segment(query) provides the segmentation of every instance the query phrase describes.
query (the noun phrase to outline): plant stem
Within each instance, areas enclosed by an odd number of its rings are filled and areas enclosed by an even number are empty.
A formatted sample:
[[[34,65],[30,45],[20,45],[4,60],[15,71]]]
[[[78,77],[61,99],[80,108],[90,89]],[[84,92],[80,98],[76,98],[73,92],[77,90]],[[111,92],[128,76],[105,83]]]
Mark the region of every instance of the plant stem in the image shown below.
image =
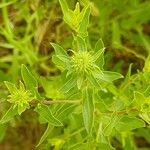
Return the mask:
[[[77,105],[81,103],[81,101],[79,100],[41,100],[43,101],[36,100],[32,100],[34,101],[30,102],[31,105],[35,105],[39,103],[42,104],[48,105],[59,104],[65,104],[63,103],[70,104],[77,104]]]

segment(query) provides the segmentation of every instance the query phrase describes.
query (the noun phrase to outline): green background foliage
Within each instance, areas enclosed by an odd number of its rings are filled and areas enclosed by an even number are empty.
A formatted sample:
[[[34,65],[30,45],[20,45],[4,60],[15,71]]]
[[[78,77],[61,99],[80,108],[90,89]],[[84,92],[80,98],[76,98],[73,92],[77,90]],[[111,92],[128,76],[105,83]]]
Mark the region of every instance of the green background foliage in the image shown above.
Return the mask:
[[[15,150],[19,149],[28,150],[32,149],[43,150],[130,150],[148,150],[150,147],[150,47],[150,12],[150,4],[148,0],[90,0],[31,0],[2,0],[0,3],[0,118],[0,149],[7,150]]]

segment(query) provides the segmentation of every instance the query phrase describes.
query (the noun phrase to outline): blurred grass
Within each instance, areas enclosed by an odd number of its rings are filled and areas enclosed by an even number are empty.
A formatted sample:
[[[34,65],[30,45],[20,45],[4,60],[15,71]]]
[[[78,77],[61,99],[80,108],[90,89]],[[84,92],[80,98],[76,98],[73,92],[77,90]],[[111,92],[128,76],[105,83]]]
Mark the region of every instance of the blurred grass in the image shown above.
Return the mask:
[[[57,0],[2,0],[0,3],[0,97],[7,95],[3,86],[3,81],[8,80],[16,83],[20,77],[20,68],[21,64],[25,64],[31,67],[36,76],[42,75],[43,76],[53,76],[58,73],[58,71],[51,61],[51,56],[53,52],[50,42],[54,42],[61,43],[63,47],[70,48],[72,36],[70,28],[63,22],[61,10]],[[100,38],[102,38],[105,44],[106,50],[106,62],[105,66],[107,69],[117,71],[126,74],[129,64],[133,63],[133,70],[142,69],[145,59],[150,53],[150,4],[149,0],[123,0],[125,1],[117,0],[92,0],[92,11],[89,28],[89,34],[90,40],[93,45]],[[32,135],[42,128],[36,121],[33,124],[29,123],[28,113],[24,113],[25,120],[23,117],[19,129],[17,125],[12,123],[7,131],[7,136],[2,144],[0,144],[0,149],[4,149],[9,142],[11,148],[12,146],[19,145],[13,149],[21,149],[21,147],[25,146],[20,144],[23,143],[31,146],[36,144],[41,132],[36,134],[37,138]],[[16,144],[13,140],[17,137],[21,137],[18,131],[23,128],[21,132],[23,134],[24,129],[29,128],[28,133],[30,136],[22,135],[22,138]],[[70,7],[73,8],[77,0],[68,0]],[[142,131],[138,131],[139,135],[143,136]],[[4,106],[2,101],[0,107]],[[0,112],[3,113],[3,109],[0,109]],[[26,138],[30,139],[25,142]],[[34,143],[27,143],[30,141]]]

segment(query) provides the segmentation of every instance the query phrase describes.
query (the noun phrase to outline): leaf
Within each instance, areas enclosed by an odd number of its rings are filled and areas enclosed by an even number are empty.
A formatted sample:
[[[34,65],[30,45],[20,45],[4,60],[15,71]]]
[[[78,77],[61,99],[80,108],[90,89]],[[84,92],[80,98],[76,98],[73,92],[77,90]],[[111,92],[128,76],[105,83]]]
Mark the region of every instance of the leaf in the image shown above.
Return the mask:
[[[53,43],[50,44],[53,46],[53,47],[55,51],[55,54],[58,56],[63,56],[61,57],[65,56],[63,57],[68,57],[67,53],[65,51],[60,45]]]
[[[101,86],[97,80],[94,76],[95,75],[89,74],[88,74],[87,78],[91,83],[93,85],[98,88],[101,88]]]
[[[125,84],[129,81],[131,76],[132,65],[131,63],[128,69],[128,71],[126,75],[125,79],[124,83],[125,81]]]
[[[71,104],[68,105],[64,104],[61,108],[61,109],[56,110],[56,112],[55,113],[57,118],[62,121],[67,117],[68,117],[69,113],[70,115],[74,109],[75,109],[76,105],[69,105]],[[60,109],[60,106],[59,107]]]
[[[59,69],[64,69],[65,67],[65,63],[61,60],[55,55],[53,55],[52,58],[53,63],[57,65],[59,67],[61,68]]]
[[[21,115],[21,113],[25,111],[28,107],[29,105],[28,104],[24,104],[20,105],[18,103],[18,114]]]
[[[150,54],[146,59],[143,70],[145,72],[150,72]]]
[[[82,76],[79,76],[77,79],[77,85],[78,89],[81,89],[84,79]]]
[[[37,147],[41,145],[48,136],[52,130],[54,128],[49,124],[48,124],[46,129],[44,133],[40,139],[37,145],[35,146]]]
[[[84,125],[89,135],[90,134],[91,134],[93,126],[94,118],[94,108],[93,95],[93,91],[91,89],[87,89],[87,88],[83,90],[83,109],[82,111],[83,115]]]
[[[71,76],[69,80],[69,77],[67,78],[68,80],[61,88],[60,91],[63,91],[65,93],[70,92],[68,91],[72,89],[72,88],[76,86],[76,77],[75,76]]]
[[[87,37],[88,35],[87,29],[89,24],[89,20],[90,14],[91,11],[90,6],[86,6],[88,7],[84,7],[81,13],[82,16],[80,17],[84,19],[81,20],[81,22],[77,31],[77,34],[81,37]]]
[[[104,129],[104,135],[106,136],[110,136],[115,126],[116,126],[120,119],[120,117],[119,117],[115,114],[113,114],[110,119],[110,123],[109,121],[108,125],[106,125],[106,127]]]
[[[0,141],[1,143],[3,139],[4,139],[7,127],[6,124],[0,124]]]
[[[103,70],[104,62],[104,51],[105,49],[104,44],[102,40],[103,39],[99,39],[96,43],[95,45],[94,52],[96,56],[98,53],[99,56],[97,60],[96,61],[96,62],[100,68],[102,70]]]
[[[72,28],[73,28],[72,25],[72,19],[74,19],[74,15],[73,11],[68,8],[68,4],[67,4],[66,0],[59,0],[59,4],[60,3],[63,14],[63,18],[66,23]]]
[[[0,124],[6,123],[10,121],[12,119],[13,119],[14,116],[18,114],[17,107],[14,108],[12,105],[7,112],[5,114],[0,121]]]
[[[139,109],[143,103],[144,104],[146,100],[145,96],[141,93],[137,91],[134,91],[134,101],[137,107],[138,105]]]
[[[111,82],[120,78],[124,78],[123,77],[120,73],[108,71],[103,71],[103,74],[100,74],[96,76],[98,77],[102,80],[109,82]]]
[[[132,117],[124,116],[116,126],[115,125],[116,130],[118,130],[120,132],[125,132],[130,131],[134,129],[140,128],[145,126],[145,122],[142,120],[135,117]]]
[[[12,83],[7,81],[4,81],[5,84],[11,95],[12,94],[13,94],[17,89],[15,85],[15,84]]]
[[[38,105],[35,110],[40,116],[42,120],[54,126],[62,126],[63,125],[56,117],[55,119],[55,115],[54,117],[49,107],[45,105]]]
[[[21,74],[24,82],[27,88],[28,89],[33,93],[37,95],[38,92],[37,91],[38,84],[36,79],[35,78],[25,65],[22,65],[21,68]]]
[[[139,114],[140,117],[146,122],[150,125],[150,113],[143,113]]]
[[[82,37],[76,36],[78,37],[74,37],[74,44],[76,44],[76,51],[79,52],[83,52],[87,51],[87,47],[85,41]]]

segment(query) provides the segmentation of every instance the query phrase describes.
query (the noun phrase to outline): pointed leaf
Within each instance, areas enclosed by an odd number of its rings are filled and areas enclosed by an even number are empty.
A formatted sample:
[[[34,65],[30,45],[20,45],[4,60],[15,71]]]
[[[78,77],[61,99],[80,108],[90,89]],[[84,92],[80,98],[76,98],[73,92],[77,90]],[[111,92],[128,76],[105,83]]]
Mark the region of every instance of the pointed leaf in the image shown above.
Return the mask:
[[[80,17],[84,19],[82,19],[77,32],[79,36],[83,37],[87,37],[88,35],[87,29],[89,24],[89,20],[90,14],[91,11],[90,6],[86,6],[88,7],[84,7],[80,15],[83,15]]]
[[[7,112],[5,114],[0,121],[1,124],[9,122],[12,118],[13,119],[14,116],[18,114],[17,107],[14,108],[12,105]]]
[[[124,77],[120,74],[116,72],[107,71],[103,71],[103,74],[99,74],[97,77],[99,76],[100,79],[108,82],[111,82],[120,78],[122,78]]]
[[[96,43],[95,45],[94,52],[96,56],[98,52],[98,58],[96,62],[102,71],[104,64],[104,51],[105,49],[104,44],[102,40],[103,39],[99,39]]]
[[[67,4],[66,0],[59,0],[59,4],[60,3],[63,14],[63,18],[66,23],[71,27],[73,27],[72,24],[72,20],[74,19],[74,15],[73,11],[68,8],[68,4]]]
[[[77,80],[77,85],[78,89],[81,89],[83,83],[83,79],[84,80],[82,76],[79,76]]]
[[[135,117],[132,117],[124,116],[116,126],[115,128],[120,132],[125,132],[130,131],[134,129],[140,128],[145,126],[145,122],[142,120]]]
[[[141,105],[145,103],[146,99],[143,94],[137,91],[134,91],[134,100],[135,104],[139,107],[141,107]]]
[[[82,37],[76,36],[78,37],[74,37],[74,43],[76,47],[76,51],[79,52],[77,51],[82,52],[83,52],[87,51],[87,47],[85,41]]]
[[[64,55],[64,57],[68,57],[67,53],[65,51],[60,45],[53,43],[50,44],[53,46],[53,47],[55,51],[55,54],[59,56],[59,55],[63,57]]]
[[[1,132],[0,137],[0,144],[2,142],[5,136],[6,131],[7,127],[7,125],[5,124],[0,124],[0,134]]]
[[[39,141],[37,145],[35,146],[37,147],[41,145],[48,136],[52,130],[54,128],[49,124],[48,124],[46,129]]]
[[[63,85],[63,87],[61,87],[60,91],[63,91],[65,93],[69,92],[69,90],[71,90],[74,87],[76,86],[76,77],[72,76],[70,77],[70,79],[68,79],[68,81]],[[68,78],[69,78],[69,77]]]
[[[24,82],[28,90],[29,89],[32,93],[36,94],[37,93],[37,89],[38,85],[37,80],[35,78],[25,65],[22,65],[21,68],[21,74]]]
[[[100,88],[101,87],[99,83],[95,77],[91,74],[90,73],[87,77],[87,79],[92,83],[90,84],[94,84],[92,85],[98,88]]]
[[[83,90],[83,111],[82,109],[84,124],[86,129],[89,135],[90,134],[91,134],[93,126],[94,116],[94,108],[93,95],[93,91],[91,89],[87,89],[87,88]]]
[[[5,84],[10,93],[12,94],[17,90],[15,84],[12,83],[7,81],[4,81]]]
[[[38,105],[35,110],[40,116],[42,119],[43,120],[48,123],[54,126],[62,126],[63,125],[56,117],[55,119],[55,115],[54,117],[49,107],[45,105]]]

